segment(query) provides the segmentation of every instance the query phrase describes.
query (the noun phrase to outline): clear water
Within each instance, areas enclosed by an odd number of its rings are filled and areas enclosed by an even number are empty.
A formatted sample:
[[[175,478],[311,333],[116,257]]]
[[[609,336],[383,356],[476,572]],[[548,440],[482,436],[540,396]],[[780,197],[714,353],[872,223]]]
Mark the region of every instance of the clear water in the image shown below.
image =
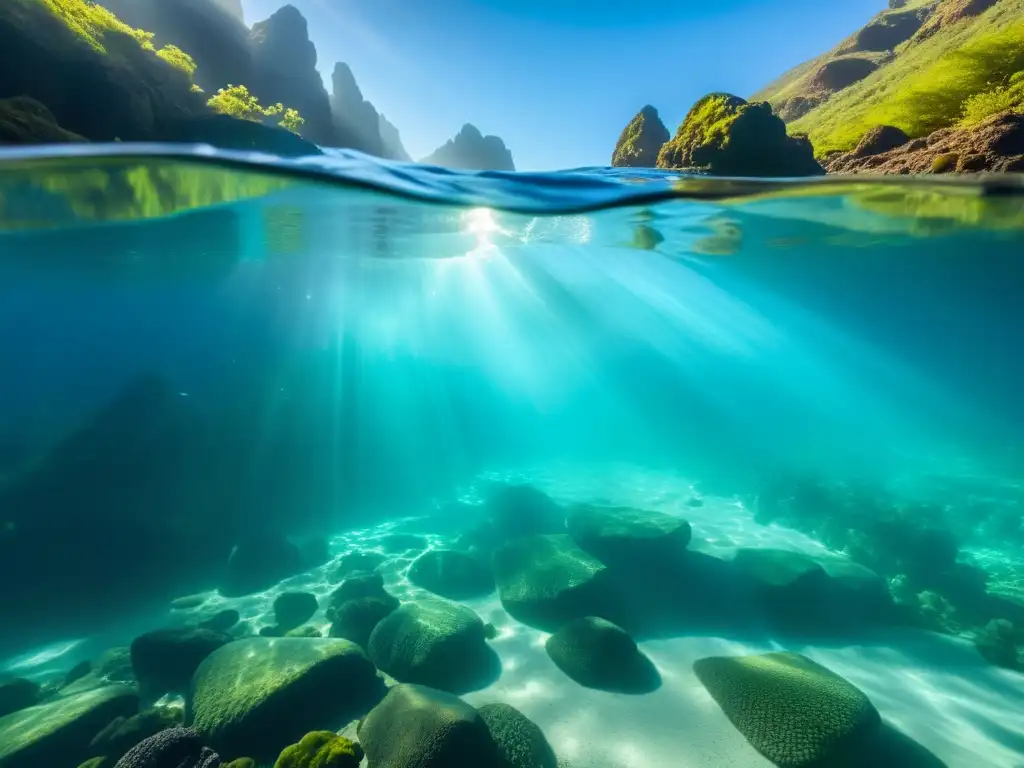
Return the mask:
[[[387,534],[412,532],[442,550],[483,520],[501,483],[530,484],[565,506],[584,501],[685,516],[694,531],[690,549],[728,559],[736,548],[780,548],[873,568],[904,612],[900,621],[784,632],[770,622],[732,632],[718,625],[633,632],[661,675],[658,690],[631,696],[580,686],[552,665],[543,645],[551,631],[511,618],[496,592],[460,600],[493,626],[501,673],[462,692],[469,703],[510,702],[539,724],[563,764],[583,767],[770,765],[731,724],[692,672],[698,658],[788,649],[805,654],[860,687],[903,741],[887,758],[852,758],[871,765],[1017,766],[1024,764],[1024,676],[985,659],[974,647],[992,619],[1016,620],[1016,650],[1024,654],[1024,355],[1024,184],[1010,179],[987,182],[889,181],[751,182],[593,169],[556,174],[467,174],[374,162],[350,153],[299,161],[105,147],[71,153],[13,152],[0,165],[0,674],[56,684],[71,667],[152,629],[192,624],[232,607],[253,632],[274,623],[273,600],[284,591],[311,591],[321,603],[310,624],[327,634],[325,611],[342,556],[355,551],[384,551]],[[286,536],[300,546],[326,536],[329,559],[243,597],[219,593],[231,547],[255,533]],[[428,594],[405,573],[419,551],[388,552],[380,570],[392,595],[413,603]],[[170,607],[172,599],[197,593],[198,605]]]

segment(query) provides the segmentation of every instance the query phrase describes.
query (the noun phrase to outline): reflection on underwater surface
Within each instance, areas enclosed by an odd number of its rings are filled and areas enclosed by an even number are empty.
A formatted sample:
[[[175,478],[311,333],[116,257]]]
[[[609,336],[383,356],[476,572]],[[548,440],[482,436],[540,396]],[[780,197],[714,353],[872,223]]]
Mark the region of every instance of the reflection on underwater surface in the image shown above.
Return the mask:
[[[0,640],[0,767],[119,759],[136,741],[184,717],[225,761],[248,756],[265,765],[304,734],[372,713],[354,731],[372,766],[390,759],[377,729],[401,728],[408,707],[440,712],[467,705],[421,689],[376,690],[373,666],[397,680],[462,695],[500,743],[510,704],[539,726],[555,755],[533,744],[532,765],[585,765],[1021,765],[1024,733],[1015,717],[1024,699],[1024,563],[1021,356],[1024,200],[1016,183],[751,182],[592,170],[550,175],[456,174],[353,157],[244,165],[239,157],[118,156],[13,154],[0,169],[0,605],[6,630]],[[158,705],[132,739],[104,726],[139,709]]]

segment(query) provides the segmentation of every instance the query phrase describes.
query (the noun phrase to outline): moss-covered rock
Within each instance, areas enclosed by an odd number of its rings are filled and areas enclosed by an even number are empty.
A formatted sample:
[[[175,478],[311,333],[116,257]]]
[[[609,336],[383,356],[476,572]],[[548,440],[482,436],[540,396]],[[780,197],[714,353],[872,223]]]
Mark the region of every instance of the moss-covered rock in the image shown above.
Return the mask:
[[[59,126],[55,117],[43,104],[29,97],[17,97],[0,100],[0,144],[68,143],[85,141],[84,137],[66,130]]]
[[[570,621],[547,639],[545,647],[550,658],[564,673],[582,686],[621,693],[642,694],[656,690],[661,684],[660,675],[648,657],[643,653],[625,630],[606,620],[596,617],[587,617]]]
[[[361,745],[331,731],[315,731],[307,734],[297,743],[284,749],[274,764],[274,768],[358,768],[364,754]]]
[[[92,737],[116,717],[133,715],[138,710],[138,697],[132,689],[124,686],[106,686],[19,710],[0,719],[0,768],[37,768],[50,765],[78,765],[87,755]]]
[[[498,659],[486,642],[483,621],[469,608],[436,598],[406,603],[378,623],[369,639],[368,655],[380,669],[402,682],[415,683],[457,693],[477,689],[491,682],[500,670]]]
[[[192,676],[203,660],[212,653],[232,640],[228,634],[200,628],[182,628],[152,631],[139,636],[131,643],[131,657],[133,669],[140,686],[147,695],[155,695],[168,691],[182,691],[188,688]]]
[[[600,609],[607,601],[608,594],[603,589],[602,575],[608,570],[604,564],[578,546],[568,534],[526,536],[514,539],[495,551],[492,558],[492,566],[502,605],[517,620],[535,627],[552,631],[571,619],[602,613]]]
[[[558,761],[554,752],[540,727],[512,706],[504,703],[492,703],[477,708],[477,712],[485,724],[502,758],[501,768],[557,768]]]
[[[375,572],[377,568],[387,561],[388,557],[378,552],[366,551],[356,551],[345,554],[341,557],[333,573],[333,581],[341,581],[358,572]]]
[[[1024,633],[1017,630],[1013,623],[1005,619],[993,619],[978,633],[975,639],[975,646],[980,654],[991,663],[1004,668],[1018,670],[1024,669]]]
[[[222,764],[221,768],[257,768],[254,759],[247,757],[240,757],[242,758],[237,758],[229,762]]]
[[[822,175],[824,171],[814,158],[812,147],[807,140],[787,135],[785,123],[774,114],[768,102],[749,103],[738,97],[721,93],[713,93],[702,98],[693,106],[672,140],[664,145],[658,157],[658,168],[702,170],[714,175],[792,177]]]
[[[485,507],[495,535],[502,541],[510,538],[527,535],[565,533],[565,511],[547,494],[529,485],[507,485],[498,487],[488,498]]]
[[[368,647],[369,639],[377,624],[398,608],[400,602],[389,594],[382,597],[362,597],[345,601],[332,612],[333,619],[329,632],[329,636],[348,639],[364,648]]]
[[[41,692],[39,684],[25,678],[17,678],[0,683],[0,718],[22,709],[33,706],[39,702]]]
[[[568,532],[579,546],[596,557],[607,565],[646,569],[651,569],[675,561],[682,557],[691,538],[691,527],[686,520],[669,514],[622,507],[605,507],[590,505],[577,505],[569,509],[567,520]]]
[[[139,743],[126,754],[116,763],[115,768],[202,768],[221,768],[221,761],[218,755],[204,744],[198,733],[191,729],[183,728],[172,728],[160,732]]]
[[[409,568],[408,577],[411,582],[440,596],[455,600],[460,600],[487,595],[494,591],[494,580],[489,568],[472,555],[454,550],[429,550],[416,559]]]
[[[622,132],[614,150],[611,163],[612,167],[629,167],[656,168],[658,156],[662,146],[671,139],[670,133],[660,118],[656,109],[650,105],[645,105]]]
[[[311,729],[330,729],[338,722],[366,712],[383,694],[382,685],[373,665],[358,646],[343,639],[267,638],[250,638],[232,643],[211,654],[196,671],[186,702],[186,722],[196,729],[209,745],[224,755],[248,755],[261,762],[271,762],[287,746],[296,742]]]
[[[358,726],[358,738],[366,753],[369,765],[391,768],[448,768],[452,766],[482,766],[501,765],[501,757],[484,720],[472,706],[452,694],[417,685],[401,684],[391,689],[381,703],[368,713]]]
[[[876,735],[881,723],[878,712],[864,693],[846,680],[802,655],[790,653],[771,653],[757,656],[703,658],[693,664],[696,675],[733,724],[755,749],[780,768],[810,768],[853,753]]]
[[[321,630],[311,625],[305,625],[289,630],[283,634],[286,637],[309,638],[318,638],[323,636]]]
[[[240,620],[240,615],[238,611],[234,609],[223,609],[209,618],[198,623],[199,627],[219,632],[226,632],[236,626]]]
[[[300,573],[304,566],[300,550],[283,536],[272,533],[254,533],[238,543],[231,553],[220,589],[221,594],[230,597],[242,596],[266,590],[283,579]]]
[[[299,627],[313,617],[319,606],[315,595],[307,592],[286,592],[276,598],[273,605],[277,624],[284,632]]]

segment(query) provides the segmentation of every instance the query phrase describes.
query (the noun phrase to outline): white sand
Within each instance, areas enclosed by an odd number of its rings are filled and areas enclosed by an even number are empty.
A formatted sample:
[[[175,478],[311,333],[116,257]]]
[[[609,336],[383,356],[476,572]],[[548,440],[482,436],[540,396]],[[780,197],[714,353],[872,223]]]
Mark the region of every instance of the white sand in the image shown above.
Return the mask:
[[[516,706],[542,728],[561,759],[572,768],[751,768],[769,765],[733,727],[694,676],[692,661],[707,656],[790,650],[805,654],[856,684],[870,697],[887,722],[931,751],[950,768],[1024,768],[1024,676],[989,665],[964,641],[931,633],[902,632],[847,646],[739,642],[719,637],[689,637],[641,642],[664,680],[658,691],[636,697],[583,688],[558,671],[542,646],[547,635],[511,620],[494,595],[464,603],[500,630],[492,645],[502,660],[502,676],[487,688],[464,697],[475,705],[498,701]],[[684,515],[694,526],[694,548],[717,550],[741,546],[784,547],[821,555],[827,551],[818,543],[792,530],[755,525],[751,513],[733,500],[706,498],[704,506],[692,508],[685,505],[695,492],[683,477],[621,468],[590,473],[534,475],[530,478],[558,498],[599,499]],[[327,580],[337,563],[333,562],[287,581],[263,594],[228,600],[213,593],[200,608],[171,612],[171,623],[182,624],[231,606],[257,627],[271,623],[272,600],[282,591],[300,589],[315,592],[323,605],[334,586]],[[0,670],[29,675],[62,669],[108,645],[128,643],[133,635],[168,623],[168,614],[112,629],[105,637],[61,643],[0,664]],[[409,559],[397,558],[382,568],[389,590],[404,600],[426,595],[404,578]],[[376,538],[396,528],[391,524],[338,537],[331,543],[334,555],[375,545]],[[327,628],[321,611],[312,623]],[[443,543],[439,537],[429,536],[434,547]]]

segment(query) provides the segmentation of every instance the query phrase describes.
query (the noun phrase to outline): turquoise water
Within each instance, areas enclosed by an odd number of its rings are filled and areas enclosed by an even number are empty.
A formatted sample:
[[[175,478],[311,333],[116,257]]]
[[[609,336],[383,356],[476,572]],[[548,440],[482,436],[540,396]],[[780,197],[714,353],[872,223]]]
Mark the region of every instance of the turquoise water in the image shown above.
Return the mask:
[[[88,744],[110,719],[155,704],[203,729],[201,677],[177,640],[157,653],[156,668],[188,668],[167,682],[144,661],[110,665],[110,652],[155,629],[192,627],[233,610],[229,649],[252,644],[253,670],[284,669],[323,640],[288,640],[274,599],[288,591],[314,595],[314,612],[297,620],[304,632],[349,637],[396,680],[448,690],[471,704],[510,703],[538,725],[563,766],[794,765],[750,733],[701,674],[698,659],[782,651],[804,654],[857,686],[879,712],[887,730],[860,724],[821,765],[1024,765],[1024,593],[1023,306],[1024,184],[1012,178],[980,181],[831,179],[815,182],[725,180],[603,168],[548,174],[472,174],[372,161],[352,153],[286,163],[263,157],[101,146],[82,153],[14,152],[0,158],[0,675],[40,683],[32,708],[0,717],[0,766],[77,764],[115,749]],[[413,669],[381,650],[385,636],[346,630],[336,591],[364,569],[406,610],[455,612],[417,625],[488,623],[487,636]],[[596,682],[566,672],[547,638],[594,614],[625,628],[657,672],[635,689],[618,650],[595,652]],[[250,755],[265,764],[306,730],[338,729],[371,709],[356,703],[342,713],[321,690],[281,733],[261,724],[247,737],[203,736],[225,760]],[[117,699],[70,734],[38,735],[69,697],[112,695],[111,680],[139,683],[142,702]],[[803,731],[808,713],[767,708],[772,732]],[[93,668],[68,686],[66,672],[87,660]],[[258,676],[235,687],[272,688]]]

